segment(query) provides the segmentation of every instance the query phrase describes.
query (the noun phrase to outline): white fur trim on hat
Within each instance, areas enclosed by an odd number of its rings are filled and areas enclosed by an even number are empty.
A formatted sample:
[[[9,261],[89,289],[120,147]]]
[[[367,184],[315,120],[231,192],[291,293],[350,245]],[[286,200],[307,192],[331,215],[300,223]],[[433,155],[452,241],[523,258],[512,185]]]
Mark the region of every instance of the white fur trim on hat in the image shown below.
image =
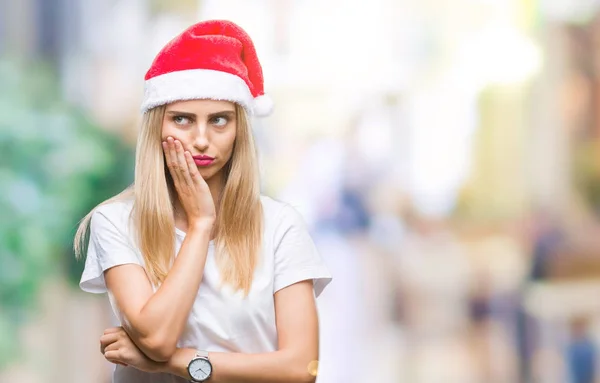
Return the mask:
[[[145,82],[145,90],[141,108],[142,114],[157,106],[177,101],[200,99],[225,100],[238,103],[246,109],[249,114],[254,114],[255,101],[246,83],[240,77],[226,72],[204,69],[195,69],[172,72],[151,78]]]
[[[270,114],[273,110],[274,104],[272,99],[267,95],[262,95],[254,98],[253,110],[256,116],[266,116]]]

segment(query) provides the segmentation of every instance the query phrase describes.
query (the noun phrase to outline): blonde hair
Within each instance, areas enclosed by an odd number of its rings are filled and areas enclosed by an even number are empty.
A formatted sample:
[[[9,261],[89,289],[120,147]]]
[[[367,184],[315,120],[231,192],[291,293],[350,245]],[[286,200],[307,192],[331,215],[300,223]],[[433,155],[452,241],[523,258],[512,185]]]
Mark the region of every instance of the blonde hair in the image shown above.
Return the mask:
[[[156,286],[164,281],[174,258],[175,240],[175,229],[173,205],[172,201],[176,192],[169,172],[165,163],[161,145],[161,131],[166,106],[159,106],[145,113],[143,119],[137,142],[134,184],[115,196],[101,203],[83,218],[78,227],[74,241],[75,255],[80,258],[83,252],[89,223],[93,214],[98,207],[108,203],[125,200],[133,197],[134,203],[131,217],[137,243],[144,259],[146,272],[152,284]],[[245,293],[249,293],[262,245],[263,215],[260,193],[258,162],[251,128],[245,111],[241,106],[236,105],[237,128],[232,157],[224,167],[224,183],[219,202],[217,220],[215,226],[216,259],[221,275],[221,282]]]

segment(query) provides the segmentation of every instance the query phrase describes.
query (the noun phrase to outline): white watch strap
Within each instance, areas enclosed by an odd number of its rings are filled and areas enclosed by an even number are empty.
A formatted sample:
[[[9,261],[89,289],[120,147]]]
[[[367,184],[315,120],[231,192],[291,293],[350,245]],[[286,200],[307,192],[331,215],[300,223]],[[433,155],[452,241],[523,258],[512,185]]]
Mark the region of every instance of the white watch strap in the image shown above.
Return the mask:
[[[196,350],[196,357],[200,357],[207,358],[208,360],[209,355],[208,351],[200,350]]]

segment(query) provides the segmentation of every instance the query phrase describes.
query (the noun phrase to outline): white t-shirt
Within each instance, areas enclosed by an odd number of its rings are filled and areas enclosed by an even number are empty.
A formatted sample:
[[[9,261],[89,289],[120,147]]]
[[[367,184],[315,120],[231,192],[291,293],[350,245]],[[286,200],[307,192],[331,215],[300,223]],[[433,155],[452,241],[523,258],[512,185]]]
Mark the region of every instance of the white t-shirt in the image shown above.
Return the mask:
[[[317,251],[300,214],[291,206],[263,196],[261,200],[264,214],[264,232],[262,253],[254,275],[253,282],[248,297],[244,298],[242,292],[235,292],[229,287],[220,287],[220,274],[215,261],[214,242],[210,241],[203,277],[185,329],[178,343],[179,348],[192,348],[216,352],[232,352],[255,353],[276,351],[277,347],[277,337],[273,296],[275,292],[297,282],[313,279],[314,293],[318,297],[332,277]],[[130,233],[130,214],[133,204],[133,199],[100,206],[91,217],[90,238],[85,266],[80,283],[81,290],[93,293],[106,293],[106,289],[103,272],[112,267],[123,264],[133,264],[144,265],[143,258]],[[187,382],[183,379],[170,375],[144,373],[133,368],[117,365],[113,377],[115,383]],[[184,232],[176,228],[176,252],[178,252],[185,236]],[[115,304],[111,302],[115,316],[121,317]]]

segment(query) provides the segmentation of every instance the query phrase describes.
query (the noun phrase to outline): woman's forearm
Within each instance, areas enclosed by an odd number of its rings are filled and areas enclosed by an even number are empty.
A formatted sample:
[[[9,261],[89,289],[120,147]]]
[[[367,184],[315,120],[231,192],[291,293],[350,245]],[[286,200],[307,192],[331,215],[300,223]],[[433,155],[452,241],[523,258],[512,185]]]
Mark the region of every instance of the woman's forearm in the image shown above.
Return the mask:
[[[316,378],[317,358],[303,357],[286,350],[279,350],[274,352],[254,354],[210,352],[208,356],[213,367],[213,373],[208,382],[217,383],[279,383],[314,382]],[[182,377],[186,379],[190,379],[187,367],[197,351],[193,349],[178,349],[168,363],[162,365],[161,371]]]
[[[212,225],[207,224],[190,227],[176,258],[163,283],[149,299],[137,315],[131,317],[131,323],[123,323],[131,337],[144,353],[153,359],[166,362],[175,351],[176,344],[184,329],[202,279],[211,233]]]

